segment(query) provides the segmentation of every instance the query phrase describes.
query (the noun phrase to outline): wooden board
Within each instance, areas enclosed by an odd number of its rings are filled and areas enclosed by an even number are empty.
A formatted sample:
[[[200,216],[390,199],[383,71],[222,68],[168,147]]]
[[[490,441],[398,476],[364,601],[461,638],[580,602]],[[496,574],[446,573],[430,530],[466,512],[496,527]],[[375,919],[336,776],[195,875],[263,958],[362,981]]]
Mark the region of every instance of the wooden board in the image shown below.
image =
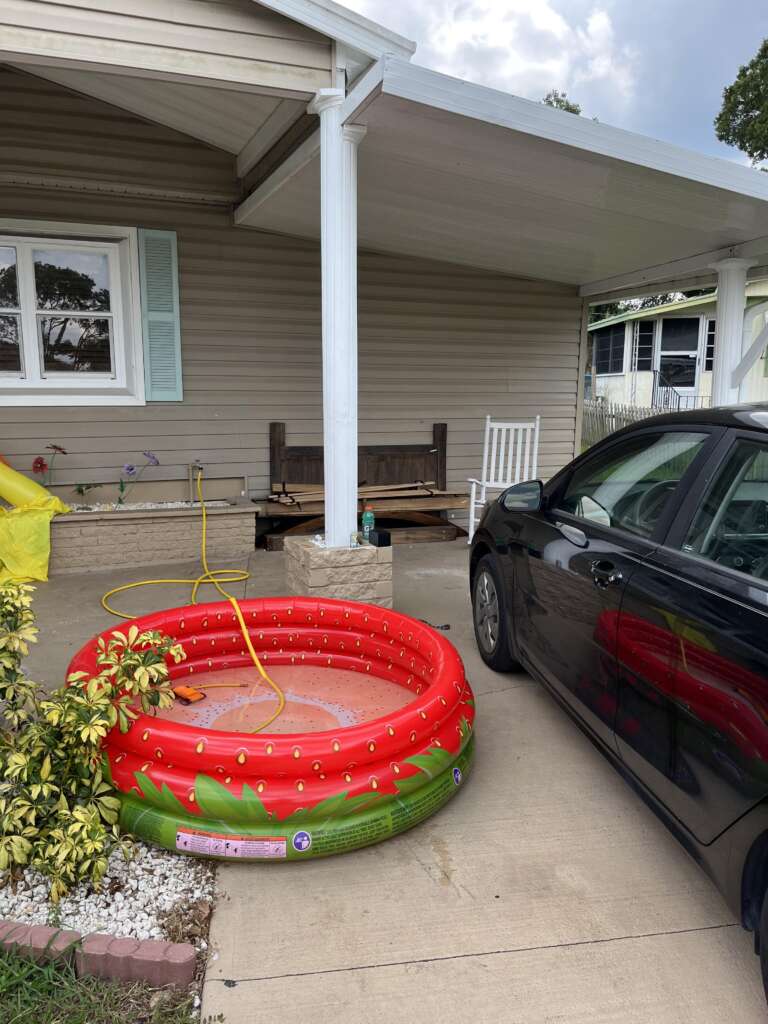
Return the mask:
[[[447,423],[433,423],[433,439],[431,443],[376,445],[361,445],[358,450],[358,481],[364,486],[395,484],[417,480],[434,480],[440,490],[446,490]],[[290,481],[292,485],[301,485],[307,491],[307,485],[323,483],[323,446],[290,446],[286,444],[286,423],[273,421],[269,427],[270,453],[270,478],[273,488],[279,491],[282,481]]]
[[[449,492],[431,497],[389,498],[366,500],[365,505],[371,504],[375,514],[392,515],[412,511],[443,511],[451,509],[463,509],[469,506],[469,495]],[[292,518],[320,515],[324,510],[323,502],[307,501],[297,505],[286,505],[276,502],[267,502],[265,515],[275,518]]]

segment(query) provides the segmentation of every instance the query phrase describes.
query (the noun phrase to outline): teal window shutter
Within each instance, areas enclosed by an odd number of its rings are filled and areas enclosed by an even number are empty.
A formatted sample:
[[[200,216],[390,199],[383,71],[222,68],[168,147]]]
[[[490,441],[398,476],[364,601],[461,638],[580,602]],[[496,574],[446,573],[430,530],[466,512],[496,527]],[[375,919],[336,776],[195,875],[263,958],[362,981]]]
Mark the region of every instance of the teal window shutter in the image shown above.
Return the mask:
[[[175,231],[138,229],[146,400],[151,401],[179,401],[183,399],[182,381],[177,239]]]

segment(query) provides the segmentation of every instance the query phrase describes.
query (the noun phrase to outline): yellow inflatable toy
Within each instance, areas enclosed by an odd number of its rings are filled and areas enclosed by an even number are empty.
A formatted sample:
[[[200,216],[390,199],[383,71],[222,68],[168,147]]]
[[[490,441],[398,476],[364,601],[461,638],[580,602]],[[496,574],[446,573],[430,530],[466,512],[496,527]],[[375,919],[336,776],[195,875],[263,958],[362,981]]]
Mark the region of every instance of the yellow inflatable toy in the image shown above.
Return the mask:
[[[0,456],[0,498],[14,508],[6,508],[0,504],[0,584],[11,580],[27,582],[47,580],[50,551],[50,521],[56,515],[70,511],[62,501],[36,482],[13,469]]]

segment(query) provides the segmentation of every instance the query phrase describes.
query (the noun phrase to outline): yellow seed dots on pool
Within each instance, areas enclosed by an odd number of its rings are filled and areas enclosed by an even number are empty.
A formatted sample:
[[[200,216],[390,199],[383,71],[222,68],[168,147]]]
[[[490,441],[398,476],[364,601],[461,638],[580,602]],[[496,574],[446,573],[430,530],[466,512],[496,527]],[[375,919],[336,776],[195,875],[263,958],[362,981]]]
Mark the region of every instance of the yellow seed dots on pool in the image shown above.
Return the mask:
[[[292,755],[294,759],[299,759],[301,756],[301,751],[299,747],[294,747],[292,751]]]
[[[394,774],[400,774],[400,766],[394,763],[391,765]]]
[[[352,780],[352,776],[348,773],[344,773],[343,777],[345,782],[350,783]]]
[[[447,706],[447,702],[445,698],[441,696],[439,700],[442,706]]]
[[[300,780],[299,779],[296,783],[296,787],[299,792],[301,792],[304,790],[305,786],[304,782]]]
[[[145,730],[142,734],[141,739],[146,742],[149,738],[150,734],[150,730]]]
[[[264,792],[265,788],[265,784],[262,780],[257,785],[257,792],[262,793]]]
[[[161,760],[163,757],[163,752],[161,748],[156,748],[155,753],[155,755],[156,759]]]
[[[196,745],[195,749],[197,754],[202,754],[205,748],[205,741],[201,739]]]
[[[389,736],[393,736],[395,735],[395,731],[393,727],[389,726],[387,728],[387,732]]]
[[[321,765],[322,764],[318,761],[314,761],[312,765],[312,769],[315,771],[320,771]]]
[[[188,794],[188,799],[190,803],[194,803],[195,801],[195,792],[194,790],[190,790]]]
[[[225,784],[231,784],[232,780],[232,777],[230,776],[226,776],[224,780]]]
[[[334,740],[332,744],[332,750],[335,752],[339,752],[341,748],[338,740]]]
[[[374,741],[370,741],[368,744],[368,749],[370,752],[374,752],[376,748],[376,745]]]
[[[411,742],[415,742],[417,737],[417,735],[415,731],[410,732],[410,737],[409,737]]]
[[[420,717],[424,720],[428,719],[427,718],[427,714],[423,710],[419,712]]]
[[[152,762],[145,762],[141,767],[140,771],[143,773],[147,771],[151,766],[152,768]]]
[[[378,780],[374,777],[375,778],[371,778],[370,782],[372,790],[377,790],[378,788]]]
[[[242,765],[246,763],[247,759],[247,755],[245,751],[241,750],[236,754],[236,760],[238,764]]]
[[[267,743],[265,749],[266,754],[268,755],[272,755],[274,751],[274,747],[272,743]]]

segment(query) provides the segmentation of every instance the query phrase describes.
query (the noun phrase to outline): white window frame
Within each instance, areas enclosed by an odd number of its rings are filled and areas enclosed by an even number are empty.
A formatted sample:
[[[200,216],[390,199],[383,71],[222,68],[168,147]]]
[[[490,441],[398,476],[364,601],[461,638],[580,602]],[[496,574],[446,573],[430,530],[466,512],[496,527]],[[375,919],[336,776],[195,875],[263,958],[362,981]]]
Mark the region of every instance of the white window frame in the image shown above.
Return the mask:
[[[701,377],[706,346],[707,322],[710,317],[705,313],[698,313],[685,310],[679,310],[672,313],[667,313],[659,315],[655,341],[654,361],[653,366],[655,372],[660,372],[662,355],[671,354],[662,352],[663,321],[669,319],[698,319],[699,323],[697,348],[695,357],[695,383],[693,387],[675,387],[680,394],[687,396],[700,394]]]
[[[125,406],[145,404],[142,323],[140,290],[138,228],[0,218],[0,246],[17,247],[17,257],[21,329],[22,373],[0,372],[0,406]],[[80,248],[106,252],[109,262],[110,284],[110,310],[108,315],[111,319],[112,373],[45,372],[41,359],[31,255],[31,247],[54,249]],[[94,311],[93,318],[105,318]]]

